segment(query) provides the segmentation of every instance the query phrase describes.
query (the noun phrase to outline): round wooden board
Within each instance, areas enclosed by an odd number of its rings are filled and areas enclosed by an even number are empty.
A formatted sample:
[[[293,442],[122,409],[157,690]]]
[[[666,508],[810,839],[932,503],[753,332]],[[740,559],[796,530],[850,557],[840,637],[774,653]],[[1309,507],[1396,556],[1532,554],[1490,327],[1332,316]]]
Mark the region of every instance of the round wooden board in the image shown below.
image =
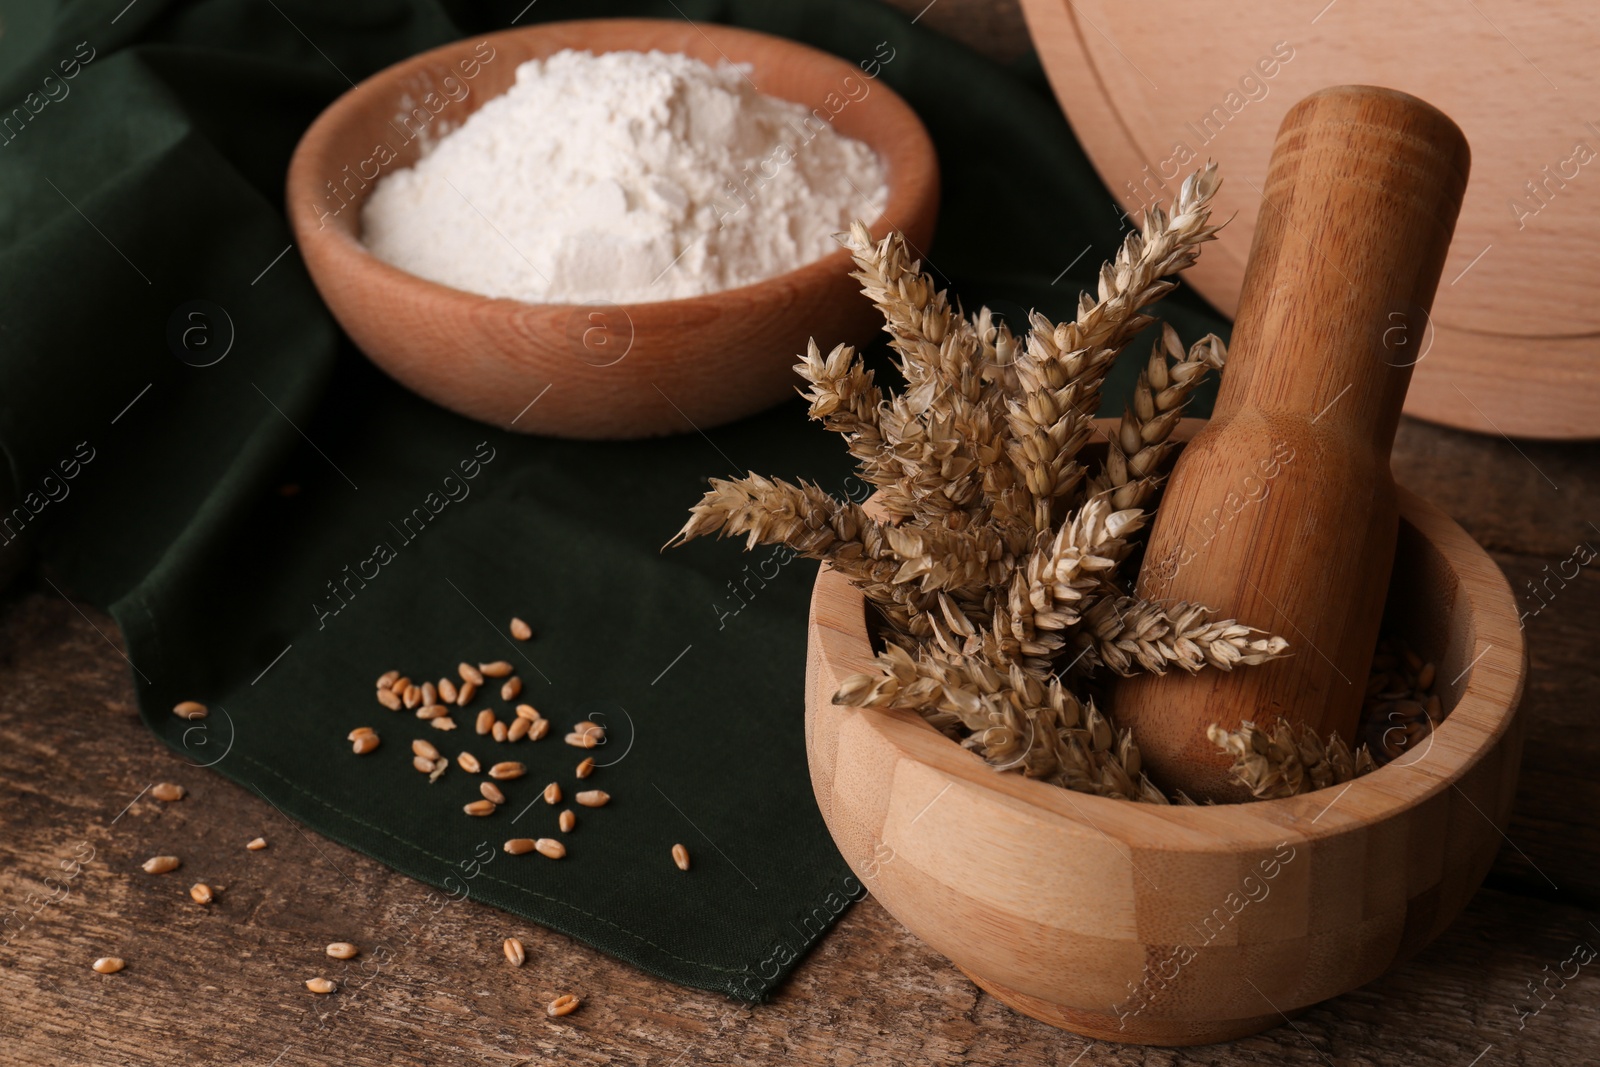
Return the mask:
[[[1235,308],[1276,129],[1290,105],[1319,88],[1342,83],[1374,84],[1405,90],[1441,108],[1463,128],[1473,151],[1472,175],[1459,221],[1405,409],[1410,415],[1471,430],[1541,438],[1600,438],[1600,304],[1590,298],[1600,267],[1600,72],[1589,56],[1600,39],[1600,6],[1444,0],[1422,0],[1402,6],[1371,0],[1206,0],[1151,8],[1102,0],[1021,0],[1036,46],[1069,120],[1107,185],[1130,212],[1171,198],[1181,177],[1214,157],[1225,176],[1215,213],[1235,218],[1187,276],[1200,292],[1230,316]]]

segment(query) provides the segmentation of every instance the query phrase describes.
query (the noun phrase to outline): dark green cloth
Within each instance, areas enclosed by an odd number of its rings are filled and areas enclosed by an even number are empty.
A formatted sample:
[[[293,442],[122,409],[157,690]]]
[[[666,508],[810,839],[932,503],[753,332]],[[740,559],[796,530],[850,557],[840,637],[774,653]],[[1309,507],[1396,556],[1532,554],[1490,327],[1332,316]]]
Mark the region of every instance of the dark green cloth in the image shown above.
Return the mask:
[[[285,165],[299,134],[349,83],[429,46],[538,19],[637,13],[732,22],[805,41],[856,61],[894,51],[881,76],[921,112],[940,150],[946,192],[932,267],[965,301],[1065,315],[1120,237],[1120,219],[1033,66],[1007,71],[873,3],[860,1],[471,4],[414,0],[100,0],[68,4],[25,0],[0,11],[0,213],[0,437],[18,505],[0,539],[24,538],[41,549],[52,582],[110,610],[122,629],[144,719],[166,743],[258,792],[289,817],[438,888],[526,916],[675,981],[759,1000],[862,889],[837,855],[811,797],[801,729],[805,617],[814,564],[710,542],[659,553],[711,477],[751,469],[848,489],[845,451],[794,403],[735,425],[648,443],[577,443],[507,434],[445,413],[397,387],[365,361],[330,320],[291,245],[281,205]],[[613,794],[609,808],[581,811],[565,862],[500,852],[509,836],[554,836],[555,810],[534,801],[548,780],[572,793],[579,752],[554,738],[501,751],[463,728],[446,735],[373,702],[373,678],[393,666],[420,680],[450,674],[460,659],[516,663],[530,699],[562,728],[587,715],[612,729],[591,785]],[[431,787],[410,765],[409,739],[527,761],[528,777],[505,786],[512,803],[487,820],[462,815],[479,781],[454,768]],[[353,757],[344,735],[359,724],[377,727],[385,742],[371,757]],[[1219,325],[1201,309],[1172,311],[1187,337]],[[211,718],[186,724],[167,710],[184,698],[209,703]],[[533,623],[537,640],[516,646],[502,636],[513,613]],[[667,850],[681,840],[696,857],[691,875],[675,870]]]

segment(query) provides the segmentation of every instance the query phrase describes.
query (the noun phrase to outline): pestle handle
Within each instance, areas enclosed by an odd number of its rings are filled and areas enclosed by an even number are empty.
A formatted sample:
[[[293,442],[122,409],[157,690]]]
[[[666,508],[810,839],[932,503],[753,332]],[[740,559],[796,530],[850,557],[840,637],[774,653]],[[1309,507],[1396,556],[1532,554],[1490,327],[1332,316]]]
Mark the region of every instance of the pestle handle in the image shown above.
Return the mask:
[[[1289,639],[1293,655],[1264,665],[1188,676],[1140,677],[1118,683],[1114,711],[1120,723],[1134,728],[1147,766],[1160,783],[1213,799],[1246,799],[1227,775],[1228,761],[1205,736],[1212,722],[1235,730],[1244,719],[1265,726],[1282,717],[1353,741],[1395,551],[1399,513],[1388,459],[1413,366],[1429,334],[1428,316],[1466,184],[1470,151],[1457,125],[1431,105],[1396,90],[1342,85],[1318,92],[1295,104],[1282,122],[1270,163],[1226,367],[1212,419],[1180,455],[1153,525],[1137,591],[1147,599],[1197,602]]]

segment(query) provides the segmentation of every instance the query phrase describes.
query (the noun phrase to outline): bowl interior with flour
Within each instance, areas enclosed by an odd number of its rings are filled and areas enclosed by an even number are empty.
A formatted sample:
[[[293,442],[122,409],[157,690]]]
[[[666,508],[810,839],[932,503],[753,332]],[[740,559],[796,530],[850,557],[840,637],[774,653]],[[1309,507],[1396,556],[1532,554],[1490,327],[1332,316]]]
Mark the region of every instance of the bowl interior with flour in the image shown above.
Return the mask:
[[[793,394],[791,367],[812,336],[824,349],[873,337],[872,309],[849,278],[849,256],[831,237],[859,217],[878,234],[900,228],[920,248],[930,240],[938,197],[937,157],[916,114],[885,83],[896,54],[888,42],[865,42],[854,61],[759,33],[679,20],[594,20],[548,24],[466,40],[414,57],[371,77],[340,98],[308,129],[291,163],[287,185],[289,215],[309,271],[333,314],[365,354],[403,384],[457,412],[514,429],[579,437],[630,437],[689,431],[752,413]]]

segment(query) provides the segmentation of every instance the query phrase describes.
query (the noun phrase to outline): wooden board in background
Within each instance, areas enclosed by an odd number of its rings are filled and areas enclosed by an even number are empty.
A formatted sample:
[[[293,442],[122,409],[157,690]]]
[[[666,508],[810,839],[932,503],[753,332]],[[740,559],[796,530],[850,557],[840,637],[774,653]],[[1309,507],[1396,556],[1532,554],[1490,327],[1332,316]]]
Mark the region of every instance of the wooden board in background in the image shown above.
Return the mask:
[[[1378,84],[1410,92],[1443,109],[1464,129],[1473,150],[1473,173],[1434,308],[1432,345],[1417,366],[1406,409],[1411,415],[1477,431],[1543,439],[1600,437],[1600,106],[1600,71],[1591,58],[1600,40],[1600,5],[1496,1],[1421,0],[1403,5],[1377,0],[1198,0],[1190,3],[1120,4],[1107,0],[1024,0],[1023,5],[1040,56],[1073,127],[1107,184],[1129,211],[1172,196],[1177,180],[1209,158],[1220,160],[1224,180],[1216,214],[1238,213],[1221,239],[1185,278],[1228,315],[1234,308],[1255,224],[1267,162],[1278,124],[1291,104],[1318,88],[1339,83]]]

